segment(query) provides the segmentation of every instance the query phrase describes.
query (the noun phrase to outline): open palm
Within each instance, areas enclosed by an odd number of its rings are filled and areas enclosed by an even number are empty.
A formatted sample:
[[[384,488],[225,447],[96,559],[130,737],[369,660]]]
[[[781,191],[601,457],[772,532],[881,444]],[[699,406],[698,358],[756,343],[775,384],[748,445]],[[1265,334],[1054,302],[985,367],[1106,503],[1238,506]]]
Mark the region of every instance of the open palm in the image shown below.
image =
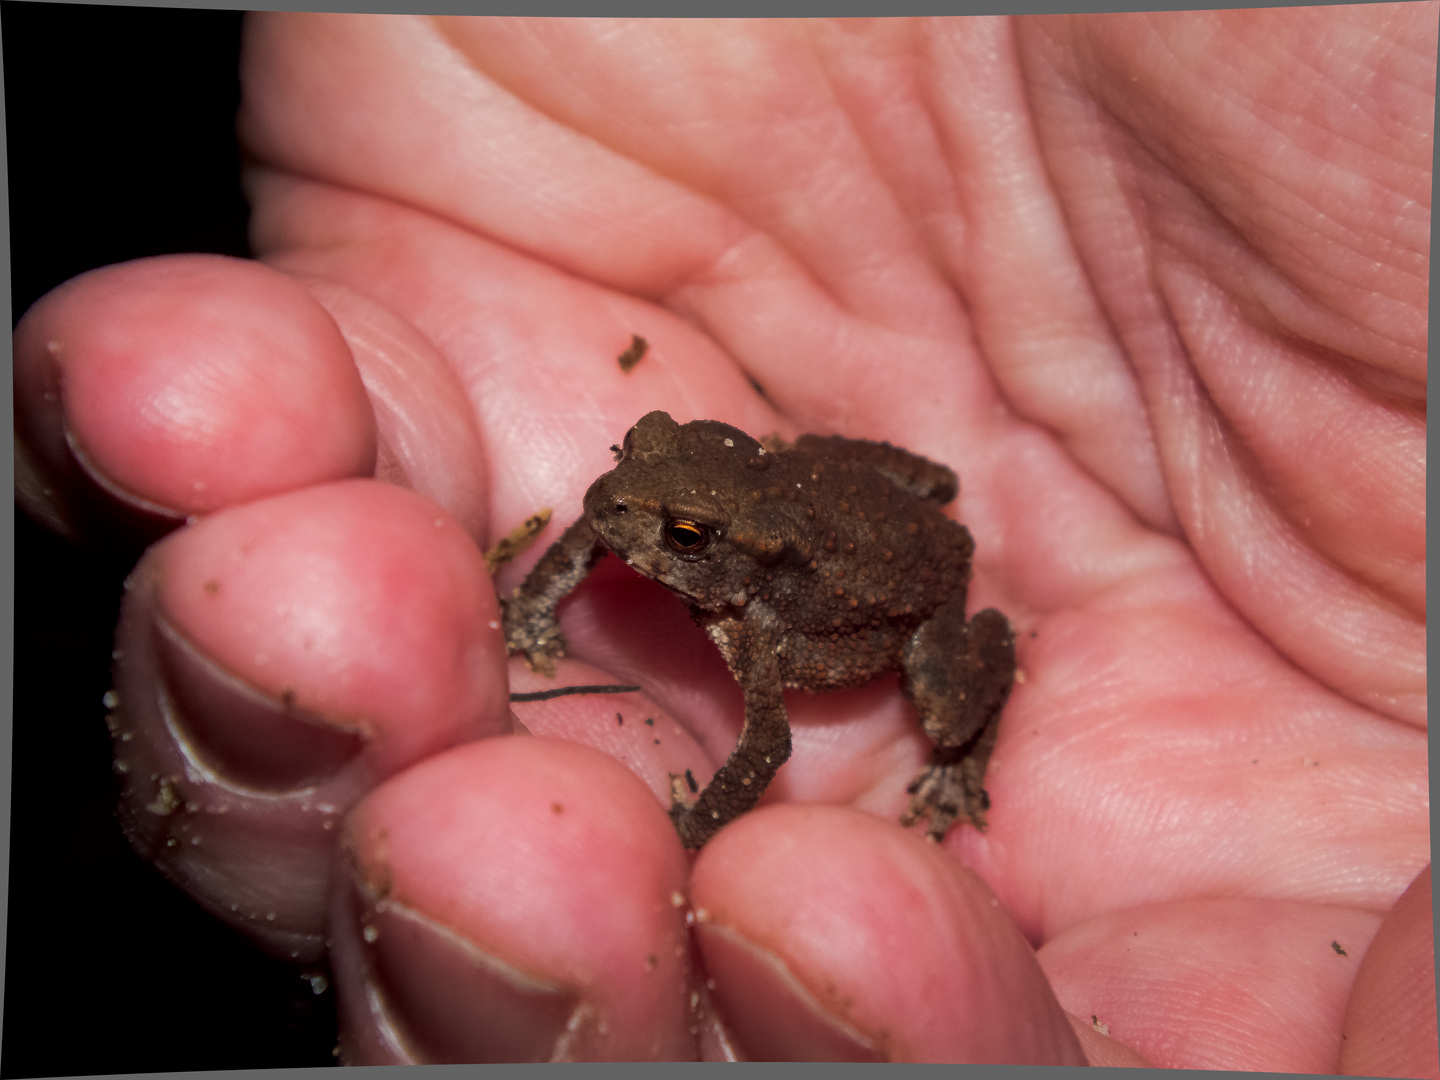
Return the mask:
[[[103,515],[196,521],[151,549],[130,583],[114,714],[130,838],[210,909],[296,957],[333,951],[347,1058],[357,1061],[743,1056],[1120,1063],[1329,1072],[1435,1070],[1434,1002],[1376,1010],[1429,941],[1428,872],[1385,926],[1398,961],[1355,975],[1388,912],[1428,862],[1424,511],[1429,204],[1437,7],[1412,5],[1086,18],[744,24],[261,16],[248,25],[243,119],[258,266],[196,256],[131,264],[79,278],[36,305],[16,333],[20,493],[31,511],[78,535]],[[1020,669],[988,775],[989,831],[958,825],[939,849],[895,824],[927,745],[893,680],[846,694],[788,697],[796,750],[762,804],[689,861],[665,818],[669,773],[709,774],[734,745],[740,692],[673,597],[609,560],[561,611],[572,652],[554,684],[507,659],[481,552],[544,506],[555,538],[631,423],[653,408],[785,436],[811,431],[887,440],[952,466],[962,478],[956,511],[978,542],[971,608],[999,606],[1017,627]],[[507,705],[508,689],[625,681],[643,693]],[[508,591],[541,553],[539,544],[495,576]],[[629,374],[615,362],[635,333],[650,349]]]

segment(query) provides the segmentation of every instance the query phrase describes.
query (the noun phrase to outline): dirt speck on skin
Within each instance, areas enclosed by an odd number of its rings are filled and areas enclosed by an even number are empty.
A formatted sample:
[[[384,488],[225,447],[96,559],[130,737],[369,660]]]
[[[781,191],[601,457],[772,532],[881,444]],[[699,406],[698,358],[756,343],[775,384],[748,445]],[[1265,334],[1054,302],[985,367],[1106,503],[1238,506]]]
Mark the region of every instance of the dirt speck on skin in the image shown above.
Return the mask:
[[[628,374],[638,365],[649,349],[649,342],[638,334],[633,334],[629,345],[617,358],[617,363],[623,373]]]
[[[146,810],[158,816],[167,816],[173,812],[182,805],[182,801],[168,777],[160,781],[155,800],[145,806]]]

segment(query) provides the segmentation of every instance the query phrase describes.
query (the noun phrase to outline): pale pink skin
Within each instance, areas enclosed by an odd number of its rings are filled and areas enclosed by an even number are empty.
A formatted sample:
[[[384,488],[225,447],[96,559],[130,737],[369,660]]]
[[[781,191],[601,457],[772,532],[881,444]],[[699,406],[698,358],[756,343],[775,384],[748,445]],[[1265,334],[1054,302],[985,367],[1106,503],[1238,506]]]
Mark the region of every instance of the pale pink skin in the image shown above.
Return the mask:
[[[31,511],[72,532],[96,487],[192,523],[150,550],[130,584],[114,719],[135,762],[123,810],[163,867],[208,906],[280,952],[315,957],[329,934],[349,1061],[722,1055],[1061,1062],[1436,1076],[1426,720],[1424,493],[1429,211],[1437,5],[1424,3],[1221,13],[857,23],[609,23],[285,15],[253,17],[247,28],[242,125],[260,266],[198,256],[109,268],[72,281],[36,305],[16,332],[17,415],[30,464],[21,493]],[[636,682],[646,693],[513,706],[532,738],[513,737],[497,603],[478,553],[545,505],[556,537],[629,425],[652,408],[788,436],[811,430],[893,441],[957,468],[977,554],[972,606],[1000,606],[1016,624],[1021,669],[989,770],[989,832],[958,825],[940,848],[895,824],[927,745],[892,680],[850,694],[791,698],[795,751],[764,803],[689,860],[663,814],[670,772],[710,775],[739,730],[739,691],[673,599],[609,561],[561,613],[573,650],[557,682]],[[155,693],[176,663],[189,673],[168,724]],[[631,375],[614,363],[635,332],[651,346]],[[538,544],[495,579],[503,595],[536,560]],[[511,690],[548,685],[510,659]],[[157,815],[154,772],[181,803]]]

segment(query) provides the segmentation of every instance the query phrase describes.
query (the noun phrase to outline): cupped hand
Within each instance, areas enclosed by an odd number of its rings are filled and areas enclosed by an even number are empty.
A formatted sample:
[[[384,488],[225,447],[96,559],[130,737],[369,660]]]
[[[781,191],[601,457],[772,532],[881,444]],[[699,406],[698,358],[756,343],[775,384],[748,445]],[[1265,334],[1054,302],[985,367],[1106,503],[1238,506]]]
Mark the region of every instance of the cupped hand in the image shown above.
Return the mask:
[[[37,304],[16,330],[17,490],[30,511],[68,534],[102,544],[117,525],[160,535],[127,584],[111,720],[131,842],[212,911],[297,959],[332,955],[347,1059],[358,1062],[717,1057],[1065,1062],[1437,1075],[1429,904],[1424,581],[1425,369],[1435,4],[1149,16],[750,24],[255,16],[247,27],[242,119],[258,264],[185,256],[109,268],[72,281]],[[809,430],[891,441],[956,468],[977,553],[971,607],[999,606],[1017,627],[1020,673],[989,769],[989,831],[958,825],[940,847],[895,823],[927,746],[893,680],[845,694],[788,698],[796,750],[759,808],[686,857],[665,817],[671,773],[709,774],[734,745],[740,692],[673,598],[609,560],[560,611],[571,652],[552,683],[505,656],[497,603],[570,519],[627,427],[652,408],[788,437]],[[555,514],[540,543],[489,579],[482,552],[544,506]],[[508,704],[507,689],[617,682],[643,691]],[[650,348],[629,374],[616,361],[637,333]]]

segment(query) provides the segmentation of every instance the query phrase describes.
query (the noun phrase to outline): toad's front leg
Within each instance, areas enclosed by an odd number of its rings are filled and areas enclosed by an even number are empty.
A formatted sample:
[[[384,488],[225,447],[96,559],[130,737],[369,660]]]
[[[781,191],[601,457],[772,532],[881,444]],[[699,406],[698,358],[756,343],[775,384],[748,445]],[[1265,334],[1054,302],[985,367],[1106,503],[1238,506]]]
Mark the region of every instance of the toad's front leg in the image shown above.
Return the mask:
[[[578,586],[608,549],[598,539],[588,520],[582,517],[570,526],[547,551],[509,598],[502,599],[503,627],[508,652],[523,651],[530,667],[544,675],[553,676],[555,670],[554,659],[566,655],[566,643],[555,614],[560,601]]]
[[[923,728],[936,745],[925,768],[907,788],[913,798],[900,823],[907,826],[928,815],[928,836],[939,843],[953,822],[963,813],[983,832],[989,800],[983,781],[1004,705],[1013,684],[1015,671],[1014,634],[1005,616],[995,609],[984,609],[966,624],[962,598],[941,608],[912,638],[903,655],[904,690],[915,705]]]
[[[707,632],[719,647],[744,694],[745,720],[737,746],[691,807],[676,795],[669,813],[684,847],[697,850],[725,825],[753,807],[791,752],[791,735],[783,699],[783,690],[776,652],[777,640],[762,621],[751,616],[761,609],[757,601],[747,612],[747,618],[724,617],[704,620]]]

